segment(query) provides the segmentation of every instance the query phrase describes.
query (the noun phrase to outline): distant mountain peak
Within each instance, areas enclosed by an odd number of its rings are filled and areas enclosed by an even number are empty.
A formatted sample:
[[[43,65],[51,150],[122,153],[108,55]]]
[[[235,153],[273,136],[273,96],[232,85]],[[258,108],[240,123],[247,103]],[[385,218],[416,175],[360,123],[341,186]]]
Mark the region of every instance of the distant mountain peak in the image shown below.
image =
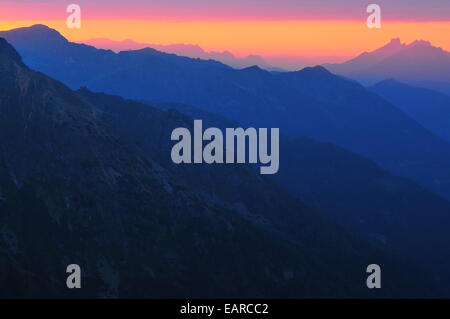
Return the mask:
[[[37,24],[32,26],[19,28],[7,31],[0,31],[0,36],[5,38],[16,46],[16,43],[31,43],[45,47],[51,44],[64,44],[70,42],[56,30],[42,24]],[[10,40],[14,38],[14,41]]]
[[[56,30],[49,27],[45,25],[41,24],[36,24],[29,27],[27,27],[16,29],[19,30],[25,30],[33,32],[46,33],[54,37],[57,37],[66,41],[68,41],[65,37],[61,35],[61,33]]]
[[[393,87],[402,86],[405,84],[393,78],[388,78],[386,79],[381,81],[373,85],[372,87]]]
[[[308,73],[313,74],[320,74],[327,75],[332,74],[331,72],[324,67],[319,65],[311,67],[306,67],[299,71],[298,72]]]
[[[241,69],[241,71],[251,72],[255,72],[259,73],[260,72],[266,72],[258,66],[256,65],[252,65],[254,66],[251,66]]]
[[[422,46],[425,46],[432,47],[432,45],[429,41],[423,40],[415,40],[417,41],[413,41],[410,45],[409,43],[408,47],[420,46],[418,45]]]
[[[379,55],[386,56],[392,54],[394,54],[403,49],[406,47],[406,44],[402,43],[400,39],[401,38],[394,38],[390,40],[390,42],[378,49],[370,53],[375,53]]]
[[[401,41],[399,37],[395,38],[392,38],[390,42],[389,43],[389,44],[394,45],[401,45]]]
[[[118,53],[121,54],[127,54],[140,55],[144,55],[163,54],[163,52],[162,52],[150,47],[146,47],[141,49],[136,50],[122,51]]]

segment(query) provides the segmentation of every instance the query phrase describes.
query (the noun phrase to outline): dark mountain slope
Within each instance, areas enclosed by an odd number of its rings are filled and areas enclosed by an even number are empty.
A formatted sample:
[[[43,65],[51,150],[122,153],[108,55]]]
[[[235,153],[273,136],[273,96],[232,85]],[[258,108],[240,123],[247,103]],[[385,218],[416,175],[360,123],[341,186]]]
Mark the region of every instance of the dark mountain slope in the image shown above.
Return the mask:
[[[215,192],[222,197],[197,191],[176,176],[178,172],[167,169],[136,143],[127,143],[136,131],[124,132],[115,119],[115,108],[131,106],[120,98],[110,110],[81,98],[63,85],[24,66],[17,54],[4,40],[0,39],[0,252],[0,269],[1,297],[224,297],[231,297],[394,296],[428,296],[442,294],[428,281],[410,281],[411,274],[417,274],[415,267],[402,262],[328,222],[303,204],[275,187],[251,170],[242,169],[233,185],[243,191],[252,190],[255,200],[275,198],[269,210],[262,210],[247,197],[248,209],[232,206],[233,202],[225,197],[226,189]],[[365,287],[365,267],[375,261],[383,266],[383,290],[371,291]],[[82,269],[82,290],[69,291],[65,286],[66,265],[78,263]],[[153,111],[147,115],[141,113],[142,107],[131,112],[163,123],[173,121],[178,125],[172,113]],[[157,130],[146,139],[160,139],[165,133]],[[224,181],[211,179],[211,183],[218,185]]]
[[[163,53],[150,49],[123,52],[119,54],[69,42],[50,29],[40,26],[2,32],[15,45],[32,67],[52,76],[75,88],[86,85],[89,89],[141,100],[159,100],[190,104],[250,126],[265,127],[279,127],[284,134],[294,136],[307,136],[339,145],[373,160],[389,171],[408,177],[431,190],[450,198],[450,145],[436,137],[394,106],[353,82],[334,75],[319,67],[306,69],[298,72],[272,73],[253,67],[237,71],[217,62],[186,58]],[[48,39],[54,39],[53,45],[49,45]],[[35,41],[27,42],[28,37],[33,37]]]
[[[430,131],[444,139],[450,142],[450,96],[432,90],[411,86],[391,79],[380,82],[370,88],[370,90],[376,93],[396,106]]]
[[[330,123],[328,128],[322,127],[319,134],[303,134],[307,136],[312,136],[324,141],[332,142],[369,158],[391,172],[410,178],[425,187],[447,197],[450,189],[450,173],[448,168],[450,144],[432,134],[393,105],[354,82],[346,80],[334,75],[320,67],[308,68],[298,72],[284,73],[277,75],[300,94],[315,97],[328,108]]]
[[[278,184],[311,206],[316,208],[335,221],[357,232],[377,245],[398,255],[405,256],[422,266],[444,287],[448,287],[450,280],[446,270],[450,264],[450,254],[446,248],[450,240],[448,229],[450,222],[450,203],[406,179],[391,174],[369,160],[334,145],[315,141],[309,138],[294,138],[282,136],[280,144],[280,171],[271,178]],[[230,127],[239,127],[237,123],[233,122],[191,106],[172,103],[147,102],[163,109],[176,109],[194,118],[203,119],[204,125],[223,128]]]

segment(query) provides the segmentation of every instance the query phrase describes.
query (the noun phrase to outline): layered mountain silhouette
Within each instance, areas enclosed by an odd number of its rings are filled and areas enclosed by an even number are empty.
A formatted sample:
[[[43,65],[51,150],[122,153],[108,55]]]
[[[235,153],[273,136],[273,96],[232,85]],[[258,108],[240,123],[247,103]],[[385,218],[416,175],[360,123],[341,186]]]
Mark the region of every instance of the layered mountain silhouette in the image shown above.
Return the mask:
[[[392,40],[388,44],[378,49],[371,52],[365,52],[355,58],[341,64],[325,64],[324,66],[332,72],[352,78],[368,85],[372,85],[385,79],[391,78],[406,83],[440,91],[444,93],[450,94],[450,53],[440,48],[433,46],[430,42],[421,40],[413,42],[407,45],[402,42],[397,38]]]
[[[433,90],[411,86],[395,80],[391,79],[379,82],[369,89],[392,103],[430,131],[444,139],[450,142],[450,96],[441,93]]]
[[[296,72],[271,73],[255,66],[238,70],[212,60],[191,59],[148,49],[116,53],[70,42],[54,30],[39,25],[0,33],[16,47],[30,66],[55,78],[76,89],[84,85],[92,90],[140,100],[158,100],[189,104],[250,126],[267,127],[279,127],[284,134],[292,136],[306,136],[333,143],[367,157],[391,172],[413,179],[421,185],[450,199],[450,145],[427,130],[396,107],[353,81],[332,74],[322,67],[307,68]]]
[[[112,50],[116,52],[131,50],[138,50],[146,48],[152,48],[163,52],[170,53],[193,58],[210,59],[218,61],[238,69],[249,67],[255,65],[267,70],[278,71],[282,71],[282,70],[271,65],[265,61],[262,57],[255,55],[250,55],[240,58],[237,57],[232,53],[228,51],[219,52],[211,51],[206,51],[198,45],[180,44],[162,45],[136,42],[130,39],[122,41],[115,41],[108,39],[98,38],[83,41],[84,44],[90,45],[100,49]]]
[[[397,255],[406,257],[420,265],[430,273],[436,274],[435,280],[441,283],[445,288],[450,282],[450,277],[445,274],[450,264],[450,254],[446,252],[446,246],[450,239],[447,228],[450,223],[450,203],[404,178],[390,174],[369,160],[332,144],[320,142],[305,137],[299,138],[280,136],[280,172],[271,177],[278,185],[341,225],[356,232],[374,244]],[[193,118],[202,119],[205,126],[224,128],[231,127],[239,127],[239,124],[225,119],[192,106],[173,103],[153,102],[145,103],[167,110],[175,109]],[[134,123],[139,120],[137,114],[135,119],[127,122]]]
[[[443,294],[430,277],[402,258],[394,256],[333,223],[247,166],[188,167],[175,165],[168,158],[171,127],[188,126],[193,120],[177,111],[163,111],[117,97],[93,93],[84,89],[75,93],[59,82],[28,68],[14,49],[5,40],[0,39],[0,234],[0,295],[4,297],[300,297],[327,296],[353,297],[374,296],[430,296]],[[375,261],[383,266],[383,290],[367,290],[365,267]],[[74,262],[82,267],[83,289],[73,291],[66,288],[66,266]]]

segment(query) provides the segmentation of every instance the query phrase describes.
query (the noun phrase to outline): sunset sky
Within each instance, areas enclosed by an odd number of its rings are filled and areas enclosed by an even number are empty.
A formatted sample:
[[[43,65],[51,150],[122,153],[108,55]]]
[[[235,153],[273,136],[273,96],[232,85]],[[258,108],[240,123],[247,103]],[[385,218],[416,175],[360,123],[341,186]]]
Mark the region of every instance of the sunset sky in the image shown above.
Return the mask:
[[[297,56],[348,57],[377,48],[386,43],[392,38],[399,37],[407,43],[417,39],[429,40],[435,45],[450,50],[450,0],[376,0],[372,1],[350,0],[343,1],[329,0],[230,0],[225,1],[205,0],[72,0],[30,0],[10,1],[0,0],[0,29],[3,30],[40,23],[55,28],[70,40],[79,42],[93,38],[108,38],[114,40],[132,39],[138,42],[160,44],[186,43],[199,45],[209,51],[219,51],[228,50],[238,55],[257,54],[263,56]],[[68,29],[65,22],[68,15],[65,8],[72,3],[80,4],[82,11],[82,29]],[[366,24],[367,15],[366,8],[369,3],[378,3],[382,10],[382,29],[369,29]]]

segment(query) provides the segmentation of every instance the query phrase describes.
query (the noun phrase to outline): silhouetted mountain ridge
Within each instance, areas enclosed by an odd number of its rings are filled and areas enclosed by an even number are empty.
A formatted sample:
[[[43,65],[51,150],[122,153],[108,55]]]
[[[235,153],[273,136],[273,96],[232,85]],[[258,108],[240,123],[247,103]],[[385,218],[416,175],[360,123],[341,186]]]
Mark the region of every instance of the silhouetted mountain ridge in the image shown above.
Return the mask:
[[[23,64],[20,55],[9,45],[5,39],[1,38],[0,39],[0,58],[3,63],[9,63],[12,61],[18,64]]]
[[[441,93],[433,90],[411,86],[392,79],[388,79],[380,82],[369,89],[392,103],[433,133],[450,142],[450,96]]]
[[[240,69],[255,65],[270,71],[282,71],[282,70],[271,65],[265,61],[262,57],[255,55],[250,55],[240,58],[237,57],[229,51],[217,52],[208,52],[206,51],[198,45],[182,44],[158,45],[157,44],[141,43],[136,42],[130,39],[122,41],[115,41],[101,38],[99,39],[91,39],[82,42],[84,43],[102,49],[110,49],[116,52],[131,50],[138,50],[147,47],[153,48],[159,51],[185,56],[193,58],[198,58],[208,60],[210,59],[219,61],[234,68]]]
[[[409,258],[426,269],[428,273],[437,275],[433,278],[445,288],[450,281],[450,277],[446,275],[446,270],[450,264],[450,255],[445,247],[450,240],[448,229],[450,222],[450,203],[447,201],[404,178],[390,174],[369,160],[332,144],[315,141],[307,137],[294,138],[281,135],[280,141],[280,172],[270,177],[280,186],[299,198],[310,206],[317,209],[331,219],[348,228],[352,229],[380,247],[401,256]],[[224,129],[228,127],[239,127],[239,124],[225,119],[192,106],[153,101],[146,104],[158,106],[163,109],[175,109],[197,119],[202,119],[205,126],[218,127]]]
[[[165,112],[118,97],[92,93],[86,90],[75,93],[59,82],[25,67],[13,58],[2,55],[0,72],[0,254],[0,295],[6,297],[154,297],[214,297],[415,296],[441,295],[440,291],[420,279],[410,281],[410,274],[417,273],[416,267],[375,247],[328,221],[312,209],[280,189],[247,166],[198,167],[174,165],[169,158],[171,128],[189,125],[193,120],[177,112]],[[385,283],[382,291],[368,290],[365,285],[366,266],[374,260],[383,264]],[[66,286],[66,267],[74,262],[82,267],[82,289],[68,290]],[[1,52],[11,52],[11,48],[3,48]],[[201,181],[210,181],[206,186]]]
[[[119,54],[69,42],[66,46],[48,47],[44,52],[36,49],[32,44],[18,48],[19,52],[25,52],[24,60],[34,68],[60,80],[74,88],[85,86],[93,90],[139,100],[156,100],[190,104],[237,121],[245,125],[261,127],[279,127],[284,134],[294,136],[307,136],[341,146],[371,159],[390,171],[412,179],[431,190],[450,198],[450,145],[432,134],[394,106],[355,82],[333,74],[320,67],[308,68],[295,72],[272,73],[262,70],[236,70],[218,62],[187,58],[165,53],[127,51]],[[15,36],[8,31],[2,33],[14,43]],[[424,47],[415,44],[414,48]]]
[[[402,44],[399,39],[393,39],[390,43],[379,49],[370,52],[366,52],[346,62],[339,64],[324,64],[331,72],[355,79],[366,85],[372,85],[387,78],[392,78],[412,85],[421,86],[431,89],[435,89],[444,93],[450,93],[450,53],[439,47],[433,46],[429,41],[421,40],[416,40],[409,44]]]

